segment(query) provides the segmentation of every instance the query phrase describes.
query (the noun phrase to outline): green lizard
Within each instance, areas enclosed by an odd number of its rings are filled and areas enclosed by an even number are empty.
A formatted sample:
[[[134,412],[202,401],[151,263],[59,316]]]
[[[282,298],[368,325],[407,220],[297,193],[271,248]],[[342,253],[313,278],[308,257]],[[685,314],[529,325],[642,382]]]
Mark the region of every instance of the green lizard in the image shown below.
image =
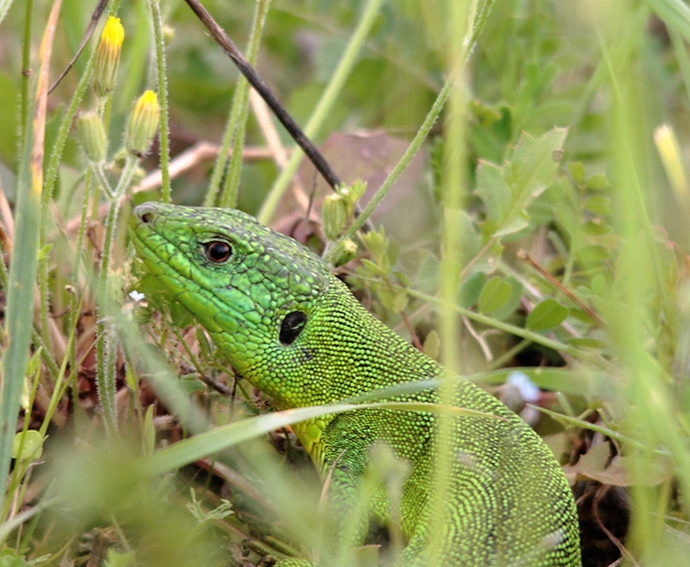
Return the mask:
[[[135,208],[130,231],[135,248],[149,270],[204,327],[238,373],[276,401],[281,409],[327,404],[407,382],[439,377],[444,369],[371,316],[318,256],[287,236],[276,233],[242,212],[148,203]],[[433,549],[439,565],[580,567],[579,530],[573,498],[564,475],[550,450],[524,421],[488,393],[469,381],[459,380],[454,400],[455,405],[497,417],[455,417],[449,442],[454,449],[447,494],[447,519],[439,545]],[[387,442],[397,458],[410,464],[401,500],[402,527],[407,543],[395,565],[422,566],[430,564],[431,501],[435,485],[432,468],[439,440],[435,436],[436,414],[378,408],[354,411],[295,425],[294,430],[324,477],[330,472],[329,497],[334,516],[340,515],[354,501],[358,483],[366,468],[372,443]],[[397,396],[395,401],[438,403],[436,391],[428,390]],[[389,511],[386,497],[374,498],[376,514],[385,518]],[[291,558],[278,561],[281,567],[314,565],[307,560]],[[344,533],[335,516],[330,527]],[[364,525],[356,539],[362,540],[367,529]]]

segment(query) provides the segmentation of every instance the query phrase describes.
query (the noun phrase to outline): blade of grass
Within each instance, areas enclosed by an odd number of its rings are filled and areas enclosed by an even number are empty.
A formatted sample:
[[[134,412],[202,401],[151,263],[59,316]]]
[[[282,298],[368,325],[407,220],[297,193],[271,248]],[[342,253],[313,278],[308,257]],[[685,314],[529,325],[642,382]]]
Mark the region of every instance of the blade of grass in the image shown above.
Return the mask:
[[[24,31],[22,53],[22,70],[27,70],[30,68],[31,48],[31,39],[33,11],[33,0],[27,0],[24,21]],[[30,77],[29,73],[23,72],[21,80],[20,117],[20,136],[18,145],[19,149],[24,147],[24,142],[23,138],[26,132],[24,126],[27,122],[29,109],[29,97]],[[0,23],[2,20],[2,16],[0,16]]]
[[[690,8],[682,0],[642,0],[661,19],[669,26],[674,29],[684,37],[686,41],[690,41]]]
[[[232,208],[236,206],[245,140],[245,135],[249,104],[249,82],[242,76],[241,84],[237,88],[242,90],[238,94],[239,115],[234,134],[233,150],[220,201],[220,206],[226,208]],[[260,42],[271,0],[258,0],[255,10],[254,23],[250,38],[248,55],[250,63],[254,66],[256,61]]]
[[[0,384],[0,478],[6,478],[10,463],[12,443],[27,366],[32,329],[35,281],[38,253],[41,194],[43,187],[43,165],[49,65],[56,26],[62,0],[56,0],[53,5],[43,37],[39,54],[39,61],[34,100],[34,112],[25,125],[24,147],[22,151],[22,163],[18,183],[18,193],[13,261],[10,268],[6,316],[7,326],[8,346],[3,359],[3,375]],[[0,502],[4,502],[4,490]]]
[[[212,206],[216,203],[216,199],[227,162],[230,145],[235,140],[233,151],[233,162],[237,159],[241,161],[242,153],[240,149],[243,145],[243,133],[241,146],[238,146],[238,125],[246,123],[247,113],[247,102],[250,85],[246,77],[241,76],[238,82],[218,157],[215,163],[209,188],[203,206]],[[270,5],[270,0],[260,0],[255,6],[254,18],[250,35],[247,58],[251,66],[255,65],[266,16]],[[229,202],[228,206],[234,206],[236,198],[237,187],[235,187],[235,197],[220,198]],[[229,169],[233,169],[232,162]],[[240,156],[235,157],[239,151]]]
[[[12,0],[0,0],[0,24],[1,24],[4,18],[12,3]]]
[[[369,0],[365,8],[361,18],[343,54],[341,59],[306,126],[303,131],[307,137],[312,138],[318,135],[324,121],[330,112],[348,77],[356,61],[358,55],[378,13],[382,0]],[[258,221],[265,224],[269,223],[284,193],[302,161],[304,154],[301,150],[296,149],[291,156],[290,160],[273,185],[257,216]]]
[[[332,260],[328,256],[328,252],[334,250],[337,244],[352,238],[356,232],[362,228],[368,219],[409,164],[414,156],[425,140],[440,114],[451,91],[456,77],[452,75],[448,79],[439,93],[423,123],[406,151],[384,182],[361,213],[357,217],[353,223],[330,249],[325,252],[325,258],[328,263]],[[473,30],[471,40],[463,43],[463,51],[460,59],[466,63],[488,18],[494,0],[487,0],[478,15]],[[462,71],[461,67],[458,72]]]
[[[444,412],[457,416],[484,417],[488,419],[502,419],[498,417],[467,409],[436,404],[396,402],[377,402],[364,404],[340,404],[299,408],[264,414],[219,427],[172,445],[155,453],[151,456],[141,461],[141,472],[148,476],[162,473],[185,465],[271,431],[306,420],[349,411],[367,409],[387,409],[399,411],[420,411],[438,414]]]

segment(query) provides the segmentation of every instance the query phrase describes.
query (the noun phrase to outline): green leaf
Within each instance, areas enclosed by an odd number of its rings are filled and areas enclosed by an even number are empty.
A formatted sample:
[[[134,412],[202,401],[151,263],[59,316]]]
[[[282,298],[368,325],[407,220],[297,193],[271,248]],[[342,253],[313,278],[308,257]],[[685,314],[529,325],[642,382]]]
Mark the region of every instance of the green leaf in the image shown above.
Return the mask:
[[[13,550],[8,548],[0,551],[0,567],[26,567],[27,565],[26,561]]]
[[[393,291],[385,286],[380,286],[377,290],[377,294],[383,306],[388,310],[394,313],[401,313],[407,306],[408,302],[408,298],[406,290],[400,289]]]
[[[555,327],[565,320],[568,314],[568,309],[560,304],[554,299],[550,298],[538,304],[528,315],[526,323],[526,328],[533,331],[544,331]]]
[[[604,174],[596,174],[589,178],[586,183],[586,188],[588,189],[597,191],[607,189],[610,185],[610,184],[607,178]]]
[[[583,203],[583,207],[587,210],[599,215],[603,216],[607,216],[611,214],[611,202],[609,198],[603,195],[596,195],[589,198]]]
[[[482,200],[486,208],[486,220],[482,228],[485,236],[499,237],[514,233],[530,225],[526,210],[529,204],[553,183],[559,163],[555,160],[567,134],[567,129],[555,128],[538,138],[534,138],[527,134],[523,134],[514,151],[511,161],[500,168],[487,162],[481,162],[477,172],[477,194]]]
[[[39,250],[38,255],[38,262],[41,262],[45,260],[49,255],[52,250],[54,244],[50,243],[45,246]]]
[[[499,309],[507,303],[511,295],[511,289],[510,285],[503,281],[499,277],[495,277],[487,282],[483,289],[479,298],[479,311],[484,314],[490,313]]]
[[[485,285],[487,278],[486,274],[482,272],[475,272],[466,279],[461,285],[458,302],[461,307],[468,308],[475,304],[479,299],[481,292]]]
[[[424,293],[432,294],[437,291],[439,283],[441,265],[439,260],[432,254],[428,253],[419,266],[416,277],[416,289]]]
[[[435,360],[438,360],[439,355],[440,351],[440,337],[437,331],[432,330],[427,336],[423,344],[423,351],[426,355]]]
[[[513,314],[520,304],[523,292],[523,287],[521,283],[514,278],[508,277],[504,280],[510,287],[511,291],[510,296],[506,304],[492,314],[493,319],[504,320]]]
[[[585,172],[583,164],[580,162],[572,162],[568,164],[568,168],[571,176],[575,184],[579,186],[583,184],[585,180]]]
[[[388,272],[373,262],[367,259],[362,259],[362,264],[368,268],[373,274],[384,277],[388,274]]]
[[[12,452],[12,458],[22,461],[39,459],[42,455],[42,447],[44,439],[42,435],[38,431],[32,430],[28,430],[28,431],[15,434],[13,441]]]
[[[590,267],[601,266],[602,263],[611,258],[611,255],[605,247],[596,245],[591,245],[578,249],[576,255],[578,260],[584,265],[589,268]]]

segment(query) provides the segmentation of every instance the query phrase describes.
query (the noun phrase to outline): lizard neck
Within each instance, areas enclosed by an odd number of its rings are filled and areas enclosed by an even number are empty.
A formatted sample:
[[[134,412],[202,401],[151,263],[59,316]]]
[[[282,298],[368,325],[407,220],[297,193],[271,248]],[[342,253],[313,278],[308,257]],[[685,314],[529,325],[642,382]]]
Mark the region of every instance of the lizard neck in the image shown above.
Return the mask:
[[[280,368],[281,375],[277,382],[281,387],[277,389],[270,387],[277,381],[273,378],[270,383],[259,375],[247,376],[252,382],[275,398],[281,408],[286,408],[331,403],[406,382],[438,376],[442,370],[440,365],[409,344],[366,311],[342,282],[333,277],[326,292],[321,298],[307,329],[296,346],[292,364],[283,359],[271,368]]]

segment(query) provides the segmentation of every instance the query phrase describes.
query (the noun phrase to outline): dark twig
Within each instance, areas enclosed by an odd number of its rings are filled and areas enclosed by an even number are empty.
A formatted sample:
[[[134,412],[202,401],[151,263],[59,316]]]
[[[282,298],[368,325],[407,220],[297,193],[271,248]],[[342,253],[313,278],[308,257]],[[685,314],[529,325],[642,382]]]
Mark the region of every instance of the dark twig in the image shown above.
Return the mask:
[[[341,181],[320,153],[285,109],[272,92],[222,29],[201,4],[196,0],[185,0],[188,5],[210,32],[213,38],[233,61],[252,86],[260,95],[272,110],[291,136],[308,157],[330,186],[334,189],[341,185]]]
[[[531,265],[534,269],[551,283],[555,287],[579,307],[602,328],[606,326],[604,322],[599,316],[599,315],[586,305],[559,281],[542,267],[523,250],[519,250],[517,253],[517,257]]]
[[[65,69],[49,89],[48,94],[49,94],[59,85],[62,80],[71,69],[82,52],[92,35],[98,22],[99,21],[107,6],[109,0],[100,0],[93,13],[88,27],[74,56]]]

